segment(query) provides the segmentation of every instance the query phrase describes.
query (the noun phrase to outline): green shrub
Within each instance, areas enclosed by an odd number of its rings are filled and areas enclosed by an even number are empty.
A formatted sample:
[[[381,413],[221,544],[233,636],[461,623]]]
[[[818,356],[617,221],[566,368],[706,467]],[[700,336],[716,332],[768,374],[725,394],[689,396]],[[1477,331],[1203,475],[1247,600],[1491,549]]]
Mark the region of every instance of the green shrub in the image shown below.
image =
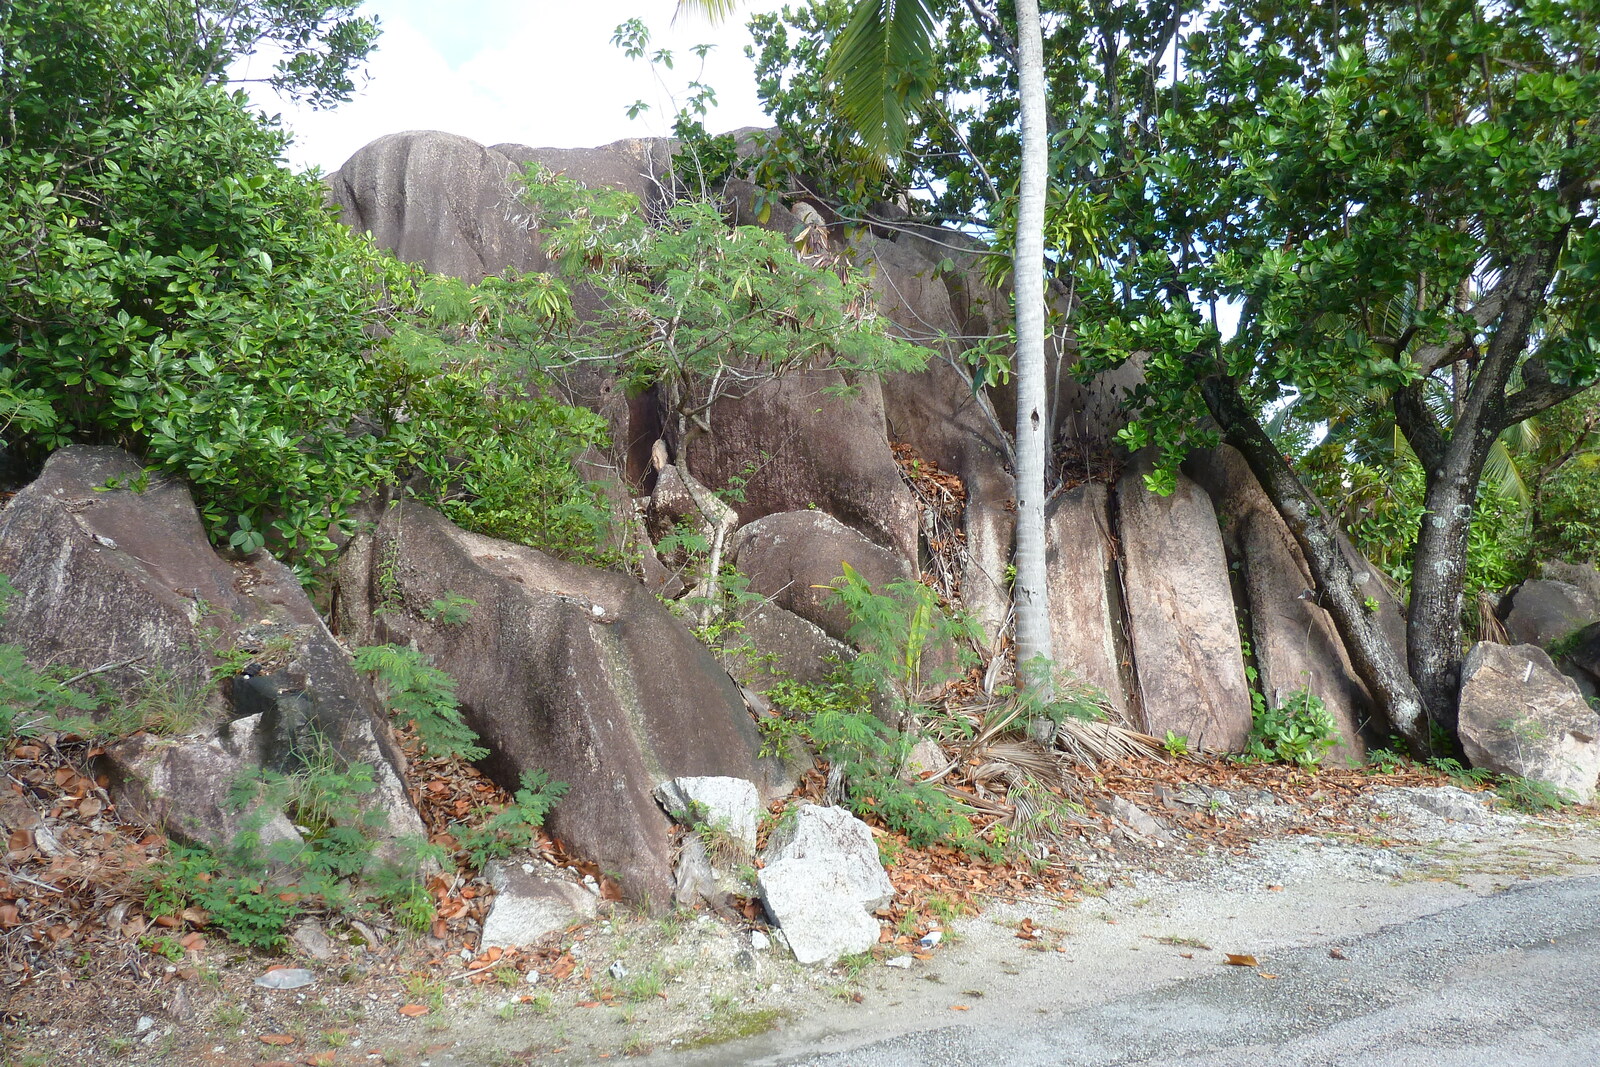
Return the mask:
[[[1336,744],[1338,739],[1337,725],[1320,698],[1306,688],[1291,693],[1278,707],[1269,706],[1264,700],[1257,703],[1252,718],[1252,728],[1243,758],[1265,762],[1286,762],[1309,768],[1319,765],[1325,752]]]

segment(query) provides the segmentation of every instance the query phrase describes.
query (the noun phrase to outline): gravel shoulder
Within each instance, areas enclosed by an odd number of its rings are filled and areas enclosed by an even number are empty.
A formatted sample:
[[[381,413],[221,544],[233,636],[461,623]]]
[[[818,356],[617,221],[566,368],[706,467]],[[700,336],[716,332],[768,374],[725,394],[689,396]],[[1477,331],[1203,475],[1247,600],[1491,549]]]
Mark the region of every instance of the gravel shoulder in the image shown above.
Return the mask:
[[[955,915],[952,900],[922,888],[915,907],[886,922],[884,945],[830,967],[801,967],[756,923],[685,912],[652,919],[613,905],[600,920],[567,931],[540,950],[536,965],[474,973],[446,942],[392,942],[375,951],[337,929],[332,959],[286,961],[312,970],[314,984],[295,990],[264,990],[253,983],[275,961],[214,945],[184,967],[150,967],[144,999],[97,998],[95,981],[30,988],[9,1007],[5,1063],[33,1067],[52,1063],[397,1065],[593,1064],[621,1059],[676,1067],[866,1061],[866,1051],[901,1038],[913,1052],[933,1032],[946,1044],[981,1035],[1046,1032],[1078,1012],[1140,1002],[1136,998],[1220,980],[1275,986],[1311,953],[1350,944],[1388,928],[1484,902],[1485,922],[1493,924],[1496,893],[1600,873],[1600,823],[1593,808],[1540,817],[1506,813],[1441,780],[1349,778],[1348,796],[1327,807],[1339,786],[1325,774],[1304,786],[1232,797],[1214,838],[1162,843],[1091,835],[1070,855],[1072,892],[1003,888],[984,897],[979,914]],[[963,874],[917,867],[922,883]],[[1229,953],[1255,958],[1253,967],[1227,964]],[[938,943],[924,949],[915,938],[937,929]],[[1199,811],[1219,807],[1214,788]]]

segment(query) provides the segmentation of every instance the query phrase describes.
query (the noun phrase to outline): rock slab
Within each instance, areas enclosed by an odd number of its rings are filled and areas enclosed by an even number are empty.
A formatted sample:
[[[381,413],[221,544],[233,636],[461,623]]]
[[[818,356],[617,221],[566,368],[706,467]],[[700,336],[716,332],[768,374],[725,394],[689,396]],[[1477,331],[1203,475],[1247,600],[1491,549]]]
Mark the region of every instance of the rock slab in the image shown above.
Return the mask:
[[[869,826],[840,808],[806,805],[799,808],[774,833],[763,856],[765,865],[757,876],[757,889],[770,916],[780,926],[797,961],[806,964],[832,961],[845,954],[866,951],[878,942],[879,924],[870,913],[890,901],[895,891],[884,870]]]
[[[1167,731],[1185,736],[1192,747],[1223,751],[1241,751],[1251,729],[1251,707],[1224,548],[1210,497],[1200,486],[1181,473],[1171,496],[1160,497],[1146,489],[1142,476],[1153,468],[1142,458],[1128,467],[1117,484],[1120,538],[1124,552],[1124,581],[1135,669],[1148,731],[1160,737]]]
[[[570,787],[547,820],[548,829],[574,851],[615,876],[626,898],[663,909],[673,896],[671,824],[652,794],[658,784],[677,777],[728,776],[746,779],[768,794],[780,783],[782,767],[758,758],[761,741],[740,691],[703,645],[642,586],[627,576],[570,564],[529,548],[468,533],[432,510],[413,503],[395,503],[345,551],[339,573],[339,620],[350,639],[366,644],[413,644],[455,679],[463,717],[491,753],[482,766],[503,787],[514,790],[522,773],[540,768]],[[451,623],[430,616],[430,604],[451,594],[474,601],[468,618]]]
[[[1600,772],[1600,714],[1591,708],[1574,682],[1557,671],[1546,652],[1534,645],[1508,646],[1482,641],[1469,652],[1463,666],[1459,727],[1462,745],[1473,766],[1499,773],[1514,774],[1548,785],[1581,804],[1593,800]]]
[[[1510,636],[1519,643],[1533,644],[1545,647],[1587,626],[1600,620],[1600,603],[1582,587],[1563,581],[1543,579],[1530,579],[1522,583],[1509,597],[1509,608],[1503,621]]]

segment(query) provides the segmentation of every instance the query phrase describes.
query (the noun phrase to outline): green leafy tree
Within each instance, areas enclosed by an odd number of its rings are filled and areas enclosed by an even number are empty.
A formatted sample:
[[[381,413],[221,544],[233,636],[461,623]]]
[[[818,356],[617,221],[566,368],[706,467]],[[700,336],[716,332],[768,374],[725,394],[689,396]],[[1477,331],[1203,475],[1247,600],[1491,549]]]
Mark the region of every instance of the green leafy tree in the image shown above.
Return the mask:
[[[457,322],[457,304],[493,321],[539,319],[547,331],[561,310],[532,290],[496,280],[474,295],[449,294],[351,233],[325,208],[322,184],[280,166],[285,137],[220,85],[229,58],[266,41],[292,48],[281,77],[313,94],[337,96],[357,53],[350,22],[329,26],[327,5],[106,4],[83,0],[29,0],[0,14],[0,454],[23,471],[68,442],[118,444],[194,484],[202,516],[214,539],[248,551],[260,547],[313,564],[327,557],[360,495],[414,473],[413,490],[472,528],[578,554],[594,543],[599,509],[571,465],[575,453],[605,436],[598,418],[528,394],[527,381]]]
[[[1507,429],[1583,391],[1600,374],[1600,303],[1595,297],[1600,241],[1594,222],[1596,180],[1600,180],[1600,76],[1592,60],[1600,41],[1600,8],[1588,0],[1532,5],[1366,3],[1336,10],[1300,3],[1248,3],[1212,13],[1183,43],[1183,64],[1160,124],[1163,147],[1143,172],[1147,255],[1121,265],[1113,302],[1121,311],[1084,339],[1112,360],[1148,351],[1142,415],[1125,434],[1131,446],[1157,445],[1172,466],[1192,445],[1223,437],[1242,451],[1305,551],[1321,594],[1370,689],[1414,748],[1428,747],[1429,719],[1452,730],[1462,644],[1463,594],[1475,499],[1491,449]],[[1284,460],[1258,418],[1262,407],[1290,394],[1313,410],[1353,382],[1383,396],[1421,468],[1424,497],[1412,560],[1407,650],[1392,649],[1370,613],[1329,517]],[[1239,329],[1224,340],[1210,312],[1219,299],[1240,305]],[[1449,419],[1426,403],[1431,390],[1449,396]]]

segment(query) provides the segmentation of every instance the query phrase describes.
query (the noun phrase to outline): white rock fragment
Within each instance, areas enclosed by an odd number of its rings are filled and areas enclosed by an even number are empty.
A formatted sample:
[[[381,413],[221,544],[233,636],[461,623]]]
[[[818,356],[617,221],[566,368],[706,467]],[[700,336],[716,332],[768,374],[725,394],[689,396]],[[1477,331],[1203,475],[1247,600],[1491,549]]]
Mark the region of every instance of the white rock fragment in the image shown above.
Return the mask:
[[[774,834],[763,857],[766,866],[757,875],[758,890],[768,912],[778,924],[794,957],[801,963],[829,962],[845,954],[865,951],[878,942],[879,924],[870,912],[892,900],[894,889],[883,869],[869,826],[842,809],[807,805],[798,809]]]

